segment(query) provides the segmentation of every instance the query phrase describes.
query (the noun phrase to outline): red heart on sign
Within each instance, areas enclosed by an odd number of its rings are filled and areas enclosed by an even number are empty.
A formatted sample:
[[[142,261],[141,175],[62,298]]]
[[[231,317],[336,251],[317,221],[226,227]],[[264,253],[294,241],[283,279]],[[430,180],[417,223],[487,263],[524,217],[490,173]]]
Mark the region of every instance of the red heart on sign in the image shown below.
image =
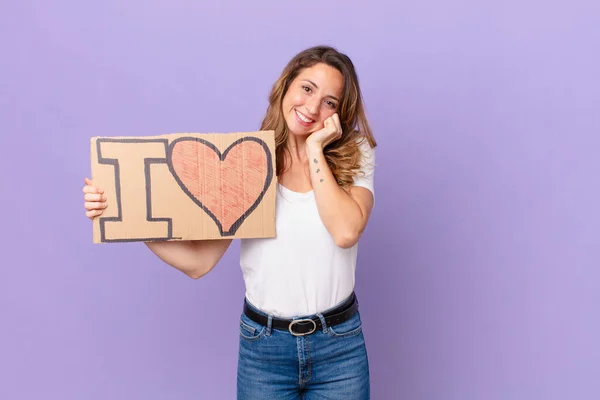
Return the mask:
[[[180,137],[169,144],[168,159],[169,169],[184,192],[215,221],[222,236],[233,236],[245,219],[260,203],[273,178],[271,153],[265,142],[258,138],[249,136],[237,140],[222,153],[215,145],[201,138],[189,137]]]

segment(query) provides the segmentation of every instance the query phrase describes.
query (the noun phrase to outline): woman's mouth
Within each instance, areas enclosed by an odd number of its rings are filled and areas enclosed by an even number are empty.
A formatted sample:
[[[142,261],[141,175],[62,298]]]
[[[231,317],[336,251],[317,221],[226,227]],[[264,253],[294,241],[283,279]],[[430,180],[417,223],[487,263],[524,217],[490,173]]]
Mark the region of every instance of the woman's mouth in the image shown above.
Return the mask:
[[[309,118],[303,114],[296,110],[295,109],[296,120],[303,126],[307,127],[311,125],[316,121],[314,120]]]

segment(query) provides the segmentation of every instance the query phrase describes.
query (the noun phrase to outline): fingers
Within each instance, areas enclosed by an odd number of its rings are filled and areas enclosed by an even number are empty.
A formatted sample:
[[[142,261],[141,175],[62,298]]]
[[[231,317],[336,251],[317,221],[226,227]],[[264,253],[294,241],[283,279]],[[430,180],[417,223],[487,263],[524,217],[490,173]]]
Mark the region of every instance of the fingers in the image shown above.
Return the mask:
[[[94,187],[92,181],[87,178],[84,179],[86,186],[83,187],[83,193],[104,193],[104,190],[100,188]]]
[[[95,210],[99,209],[102,210],[107,207],[107,198],[102,194],[98,193],[94,193],[94,188],[86,186],[84,189],[84,207],[88,210]]]
[[[336,113],[331,116],[333,117],[331,117],[337,128],[338,127],[341,131],[341,125],[339,117],[340,116]]]
[[[88,218],[93,219],[103,213],[103,210],[107,208],[106,197],[102,194],[105,192],[101,189],[93,186],[93,182],[88,178],[84,178],[85,185],[82,190],[84,194],[84,208],[86,209],[86,213],[85,213]]]
[[[89,211],[94,210],[103,210],[108,207],[106,206],[109,205],[105,202],[84,202],[84,208]]]
[[[85,214],[88,218],[93,220],[96,217],[102,214],[104,210],[107,206],[107,202],[85,202],[84,205],[85,209],[87,210]]]
[[[328,129],[331,134],[331,136],[332,140],[336,140],[340,138],[341,138],[342,134],[341,124],[337,113],[335,113],[324,121],[324,127]]]
[[[89,186],[84,186],[82,192],[88,194],[86,193],[90,193],[101,194],[105,192],[102,189],[91,186],[87,185]]]
[[[85,213],[88,218],[91,219],[92,219],[102,214],[103,211],[101,210],[90,210]]]
[[[88,193],[84,194],[84,199],[85,201],[94,202],[102,202],[108,200],[101,194]]]
[[[338,138],[342,136],[342,130],[341,123],[339,117],[339,116],[336,112],[332,117],[334,123],[336,127],[338,135]]]
[[[327,118],[323,122],[323,128],[311,134],[309,138],[313,143],[317,143],[324,147],[337,140],[342,137],[342,133],[341,124],[337,113]]]
[[[85,193],[84,196],[84,200],[89,201],[98,201],[98,202],[102,201],[106,201],[107,199],[105,195],[98,193],[90,192],[92,193]]]

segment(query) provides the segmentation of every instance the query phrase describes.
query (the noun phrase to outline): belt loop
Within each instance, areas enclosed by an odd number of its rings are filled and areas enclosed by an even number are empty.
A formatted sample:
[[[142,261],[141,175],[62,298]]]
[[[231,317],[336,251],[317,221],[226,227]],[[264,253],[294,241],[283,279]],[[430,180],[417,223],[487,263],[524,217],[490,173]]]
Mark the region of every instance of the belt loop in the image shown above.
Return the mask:
[[[268,320],[266,328],[266,336],[270,336],[272,328],[272,316],[270,315],[268,315]]]
[[[327,333],[328,331],[328,329],[324,316],[320,313],[315,314],[318,316],[321,322],[323,329],[323,333]]]

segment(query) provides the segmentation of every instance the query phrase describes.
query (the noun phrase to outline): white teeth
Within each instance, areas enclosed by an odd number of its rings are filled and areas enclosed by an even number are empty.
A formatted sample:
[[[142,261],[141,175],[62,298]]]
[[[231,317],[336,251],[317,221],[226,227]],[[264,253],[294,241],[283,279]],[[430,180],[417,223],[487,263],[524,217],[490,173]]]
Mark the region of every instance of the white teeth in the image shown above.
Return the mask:
[[[314,121],[310,119],[309,119],[302,114],[296,110],[296,113],[301,120],[307,123],[311,123]]]

